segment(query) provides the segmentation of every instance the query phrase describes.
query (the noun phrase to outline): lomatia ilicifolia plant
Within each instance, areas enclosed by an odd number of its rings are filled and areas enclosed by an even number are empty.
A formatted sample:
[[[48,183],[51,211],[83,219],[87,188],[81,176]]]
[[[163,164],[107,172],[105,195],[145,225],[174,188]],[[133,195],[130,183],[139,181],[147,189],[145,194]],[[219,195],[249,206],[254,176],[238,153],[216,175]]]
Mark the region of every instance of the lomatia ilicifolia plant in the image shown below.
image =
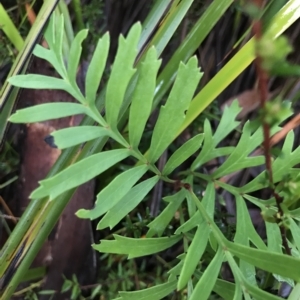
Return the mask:
[[[162,299],[176,290],[185,289],[189,300],[208,299],[213,292],[223,299],[281,299],[277,296],[262,289],[263,276],[273,276],[279,283],[286,282],[296,290],[299,288],[300,274],[300,229],[298,225],[300,211],[297,206],[299,187],[299,169],[294,168],[300,161],[300,148],[292,149],[295,135],[291,131],[285,139],[280,155],[273,160],[273,183],[277,184],[289,175],[285,183],[277,186],[276,192],[283,198],[282,207],[284,214],[278,219],[278,208],[274,196],[265,201],[254,197],[252,193],[268,187],[266,170],[244,186],[237,187],[220,180],[224,176],[248,168],[264,164],[264,157],[250,155],[263,141],[263,129],[249,121],[244,124],[241,137],[236,146],[217,146],[241,124],[235,120],[241,109],[236,101],[225,109],[215,133],[209,121],[205,120],[203,133],[193,136],[174,152],[160,172],[156,163],[163,153],[178,135],[193,96],[202,74],[199,70],[196,57],[190,58],[186,64],[180,63],[175,81],[165,104],[161,106],[154,128],[149,149],[145,154],[140,151],[140,145],[147,121],[152,111],[157,73],[161,63],[154,47],[150,48],[138,68],[134,68],[141,28],[140,24],[134,24],[126,38],[120,36],[118,49],[107,84],[102,107],[98,108],[95,103],[97,92],[105,67],[110,43],[109,34],[105,34],[97,44],[86,75],[85,92],[81,92],[76,82],[76,74],[81,54],[81,45],[87,35],[87,30],[80,31],[73,41],[67,63],[62,58],[63,18],[53,16],[44,36],[50,49],[37,45],[33,54],[48,61],[62,78],[57,78],[33,74],[13,76],[9,79],[10,83],[21,88],[60,89],[72,95],[79,103],[60,102],[39,105],[19,110],[8,119],[16,123],[32,123],[79,114],[90,116],[90,124],[59,130],[52,133],[53,143],[62,150],[79,144],[83,150],[93,140],[99,140],[99,144],[104,145],[108,139],[115,141],[116,148],[111,150],[99,150],[69,166],[57,174],[41,181],[39,186],[30,196],[33,202],[46,197],[54,201],[61,194],[86,182],[129,157],[133,158],[136,164],[117,176],[97,194],[95,205],[91,210],[81,209],[77,212],[77,217],[98,221],[97,230],[108,227],[112,229],[140,203],[160,180],[177,186],[178,190],[171,195],[164,195],[165,208],[148,225],[148,231],[144,238],[132,238],[115,234],[111,240],[103,240],[91,247],[102,253],[125,254],[129,259],[154,254],[181,242],[184,250],[178,257],[177,264],[169,270],[167,282],[140,291],[119,291],[119,299]],[[232,194],[236,201],[236,231],[233,236],[226,235],[214,219],[216,192],[217,186]],[[259,208],[264,218],[266,229],[266,240],[262,239],[253,226],[247,207],[248,203]],[[225,161],[210,174],[201,171],[204,164],[222,156]],[[174,170],[191,157],[195,157],[189,168],[182,173],[179,181],[173,177]],[[292,114],[286,109],[273,123],[271,129],[272,134],[280,130],[279,124]],[[234,282],[224,281],[220,273],[225,262],[233,274]],[[287,255],[282,246],[281,225],[287,230],[286,239],[292,255]],[[170,233],[170,225],[177,211],[181,211],[180,226]],[[120,130],[125,124],[127,110],[129,110],[128,123],[128,137],[123,135]],[[193,189],[200,183],[205,186],[201,195]],[[211,258],[207,264],[200,263],[207,254]],[[134,90],[128,90],[129,82],[134,82]],[[289,299],[295,299],[292,292]]]

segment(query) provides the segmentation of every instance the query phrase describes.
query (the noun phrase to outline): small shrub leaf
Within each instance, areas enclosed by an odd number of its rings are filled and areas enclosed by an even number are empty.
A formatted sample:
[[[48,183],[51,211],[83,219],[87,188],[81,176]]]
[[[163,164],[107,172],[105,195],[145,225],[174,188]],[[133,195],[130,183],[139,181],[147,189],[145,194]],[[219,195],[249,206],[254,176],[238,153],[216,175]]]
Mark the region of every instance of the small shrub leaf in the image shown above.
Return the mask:
[[[10,77],[8,80],[12,85],[23,88],[40,89],[50,89],[63,90],[70,94],[71,95],[76,99],[81,102],[82,102],[82,98],[78,92],[78,91],[73,88],[68,82],[62,79],[57,78],[43,75],[32,74],[28,74],[26,75],[18,75]]]
[[[59,149],[63,149],[89,141],[98,138],[98,137],[109,136],[109,132],[106,128],[93,126],[75,126],[77,127],[72,127],[59,130],[52,133],[51,134],[51,135],[54,139],[54,143]]]
[[[86,99],[88,104],[94,104],[95,102],[97,91],[99,87],[103,72],[105,67],[108,54],[109,47],[110,41],[110,37],[107,32],[98,42],[87,71],[85,88],[86,92]]]
[[[196,57],[192,57],[186,64],[180,63],[178,73],[175,82],[165,105],[161,107],[158,119],[154,128],[149,151],[149,161],[152,163],[156,162],[157,160],[177,135],[177,133],[185,118],[185,112],[188,108],[191,100],[199,81],[201,74],[198,69]]]
[[[126,149],[121,149],[117,150],[113,150],[100,153],[92,155],[68,167],[62,171],[51,178],[40,181],[40,185],[30,196],[31,199],[36,199],[49,196],[51,201],[52,200],[64,192],[88,181],[98,175],[112,166],[130,155],[130,151]]]
[[[272,165],[273,173],[273,182],[276,183],[282,179],[284,175],[291,173],[291,168],[299,163],[300,163],[300,147],[297,147],[293,152],[292,149],[294,142],[294,134],[291,130],[287,135],[282,148],[281,153],[275,160]],[[267,186],[262,183],[265,176],[265,171],[255,177],[252,181],[251,181],[239,189],[242,193],[247,193],[255,191],[263,188]]]
[[[162,172],[163,175],[169,175],[172,171],[173,173],[174,169],[180,165],[199,149],[202,143],[203,138],[203,134],[199,134],[192,138],[181,146],[179,149],[177,149],[169,159],[166,164]]]
[[[208,299],[215,284],[223,261],[223,258],[224,254],[222,250],[218,250],[216,254],[208,266],[203,273],[200,279],[197,283],[194,289],[190,298],[192,300],[196,300],[201,299],[205,300]]]
[[[277,274],[281,276],[293,279],[299,282],[300,280],[300,275],[299,271],[300,265],[300,259],[289,256],[271,252],[269,251],[260,250],[229,242],[227,242],[226,245],[229,251],[234,255],[252,264],[257,267],[267,271],[273,273]]]
[[[168,196],[162,199],[165,201],[170,203],[167,206],[153,221],[148,224],[149,230],[146,236],[149,238],[155,235],[159,236],[158,237],[162,236],[163,233],[174,216],[180,205],[185,198],[185,194],[183,189],[177,193],[171,196]]]
[[[196,232],[188,249],[186,257],[185,257],[183,266],[178,280],[177,289],[179,290],[183,289],[191,278],[206,248],[208,241],[210,229],[205,220],[203,220],[198,227]]]
[[[49,103],[37,105],[31,107],[18,110],[9,118],[9,121],[13,123],[33,123],[38,122],[55,119],[70,116],[80,114],[85,114],[88,112],[87,108],[80,104],[74,103],[60,102],[62,103]]]
[[[70,50],[68,58],[67,68],[68,78],[70,81],[72,85],[77,87],[76,80],[76,76],[79,63],[82,51],[82,43],[86,38],[88,33],[88,29],[84,29],[77,33],[77,34],[71,44]]]
[[[137,51],[137,45],[141,32],[141,27],[140,23],[136,23],[130,30],[126,39],[122,36],[120,36],[119,41],[119,45],[114,63],[113,65],[111,74],[107,85],[105,105],[106,109],[106,119],[108,123],[111,127],[116,127],[118,119],[119,113],[123,100],[128,84],[135,71],[133,67],[134,61],[136,57]]]
[[[142,165],[143,166],[138,166],[130,169],[124,172],[119,175],[106,186],[97,196],[97,200],[96,200],[94,208],[90,210],[81,209],[75,214],[81,218],[88,218],[92,220],[99,217],[104,214],[113,207],[130,191],[133,186],[148,170],[148,166]]]
[[[156,85],[156,77],[161,61],[157,59],[157,55],[156,50],[153,46],[148,52],[145,60],[142,62],[139,70],[138,79],[132,98],[132,101],[130,111],[128,128],[129,130],[129,139],[130,143],[133,148],[137,148],[140,142],[147,121],[150,115],[151,111],[153,98]]]
[[[99,230],[109,226],[111,230],[115,226],[131,211],[140,203],[159,180],[159,176],[155,176],[140,183],[132,188],[117,204],[110,209],[108,211],[98,224],[97,230]]]
[[[182,239],[182,235],[174,235],[169,237],[151,238],[142,238],[138,239],[125,237],[113,234],[115,240],[101,240],[101,244],[94,244],[93,247],[96,250],[103,253],[111,253],[128,255],[129,259],[148,255],[162,251],[169,248],[176,243]]]
[[[131,292],[119,292],[120,296],[121,296],[120,300],[157,300],[162,299],[167,296],[175,290],[176,286],[176,280],[173,280],[166,283],[154,286],[143,290]]]
[[[218,178],[223,176],[234,172],[251,166],[252,167],[263,164],[264,162],[264,156],[252,157],[247,156],[257,147],[261,144],[263,138],[261,129],[259,129],[251,136],[251,130],[249,121],[244,126],[242,135],[238,144],[234,150],[224,163],[213,173],[213,178]]]

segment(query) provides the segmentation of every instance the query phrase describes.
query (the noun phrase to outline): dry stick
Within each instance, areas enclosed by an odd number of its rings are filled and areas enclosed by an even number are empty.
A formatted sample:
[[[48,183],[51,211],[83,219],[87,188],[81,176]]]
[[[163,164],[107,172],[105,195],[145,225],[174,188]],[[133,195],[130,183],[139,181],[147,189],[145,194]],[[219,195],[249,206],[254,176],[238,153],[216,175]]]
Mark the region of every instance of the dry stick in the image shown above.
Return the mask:
[[[3,215],[1,216],[5,218],[6,219],[10,219],[16,224],[18,220],[19,219],[15,217],[10,209],[3,198],[0,195],[0,204],[1,204],[8,215]]]
[[[272,166],[270,149],[271,151],[270,140],[270,125],[266,121],[265,116],[263,116],[262,120],[264,139],[263,143],[265,160],[266,170],[268,174],[269,180],[270,185],[272,190],[272,193],[275,198],[278,209],[279,219],[284,215],[281,205],[283,199],[276,193],[274,188]],[[268,98],[268,74],[266,70],[262,66],[263,59],[257,51],[256,52],[255,66],[258,79],[258,85],[260,100],[260,107],[263,114],[265,114],[266,102]],[[262,36],[262,22],[260,19],[256,19],[253,24],[253,28],[252,29],[257,43],[261,40]],[[286,234],[286,230],[284,225],[279,225],[280,230],[281,234],[283,247],[285,248],[287,254],[291,256],[291,251],[288,245]],[[258,8],[262,8],[262,0],[253,0],[253,2]]]

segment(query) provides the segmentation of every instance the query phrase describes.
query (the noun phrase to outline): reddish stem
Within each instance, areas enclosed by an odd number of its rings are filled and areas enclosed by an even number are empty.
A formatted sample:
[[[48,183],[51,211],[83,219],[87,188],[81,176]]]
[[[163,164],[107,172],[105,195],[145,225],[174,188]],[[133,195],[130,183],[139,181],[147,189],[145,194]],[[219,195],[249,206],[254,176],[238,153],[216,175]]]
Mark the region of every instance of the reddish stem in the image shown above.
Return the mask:
[[[276,192],[274,188],[273,176],[272,167],[271,150],[270,139],[270,126],[263,115],[262,121],[264,140],[263,144],[265,160],[266,170],[268,174],[269,183],[278,208],[279,218],[279,222],[284,213],[282,210],[281,204],[283,200]],[[260,98],[260,108],[265,116],[266,110],[266,103],[268,99],[268,83],[269,77],[267,72],[262,66],[263,60],[260,53],[256,52],[255,66],[258,79],[258,87]],[[256,19],[253,24],[253,28],[252,29],[257,43],[261,40],[262,36],[262,20]],[[283,247],[285,248],[287,254],[291,256],[291,251],[288,245],[286,234],[286,230],[284,225],[279,225],[281,234]],[[257,7],[262,8],[262,0],[254,0],[253,2]]]

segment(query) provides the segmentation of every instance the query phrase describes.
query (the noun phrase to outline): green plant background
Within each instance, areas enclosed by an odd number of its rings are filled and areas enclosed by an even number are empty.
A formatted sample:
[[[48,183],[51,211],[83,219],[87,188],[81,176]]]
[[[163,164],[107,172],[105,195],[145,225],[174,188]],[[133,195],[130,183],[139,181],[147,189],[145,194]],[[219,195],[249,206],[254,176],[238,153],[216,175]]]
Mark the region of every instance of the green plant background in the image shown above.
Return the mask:
[[[68,49],[64,48],[65,20],[63,14],[53,14],[44,34],[49,50],[37,44],[32,54],[48,61],[59,74],[59,78],[49,77],[36,74],[17,75],[21,69],[18,58],[2,93],[1,129],[3,133],[15,99],[10,91],[16,92],[16,88],[62,89],[73,96],[79,102],[44,104],[20,110],[10,116],[8,121],[16,123],[33,123],[78,114],[87,115],[80,126],[59,130],[52,134],[54,144],[61,149],[65,149],[48,176],[31,195],[32,202],[25,212],[1,253],[0,264],[0,274],[4,279],[11,264],[11,254],[23,250],[13,277],[3,290],[2,299],[8,299],[28,269],[33,258],[77,187],[111,168],[132,159],[136,165],[126,165],[126,170],[118,175],[97,194],[94,208],[90,210],[81,209],[77,213],[78,217],[97,221],[97,229],[114,228],[143,201],[148,194],[160,180],[173,187],[172,195],[163,195],[164,207],[160,214],[144,225],[145,236],[137,230],[133,236],[113,234],[111,239],[97,241],[92,247],[102,253],[124,255],[130,259],[155,254],[181,243],[182,251],[164,274],[164,281],[137,291],[120,291],[117,299],[162,299],[176,291],[183,291],[187,299],[209,299],[216,294],[223,299],[281,299],[264,289],[263,276],[258,276],[258,270],[275,277],[278,282],[287,282],[294,288],[288,299],[297,299],[300,276],[298,210],[296,205],[298,198],[285,205],[285,221],[290,233],[289,240],[293,256],[283,255],[279,225],[266,218],[266,240],[262,239],[253,226],[247,207],[248,202],[257,207],[266,215],[275,215],[277,209],[275,199],[264,200],[254,197],[254,193],[268,186],[265,171],[240,188],[220,181],[222,177],[240,170],[264,164],[264,157],[250,155],[263,141],[262,129],[248,120],[244,125],[235,120],[241,110],[236,100],[225,109],[217,128],[213,131],[210,120],[204,120],[202,132],[193,136],[176,150],[168,159],[163,169],[159,170],[156,163],[170,145],[241,72],[254,60],[254,39],[250,39],[216,75],[198,93],[197,88],[203,74],[193,53],[232,2],[214,0],[190,31],[185,40],[160,72],[161,61],[159,57],[193,1],[172,1],[164,20],[156,19],[160,26],[146,47],[142,47],[146,35],[150,36],[149,26],[156,27],[152,19],[158,11],[167,9],[157,2],[143,25],[138,23],[132,26],[126,37],[120,36],[117,52],[104,91],[97,92],[105,69],[110,43],[109,33],[105,34],[98,40],[86,74],[84,94],[76,84],[76,74],[82,51],[82,45],[87,36],[87,29],[80,30],[70,44]],[[288,173],[297,182],[299,148],[293,149],[295,135],[291,131],[286,137],[279,156],[273,160],[274,183],[280,183]],[[215,217],[216,186],[220,186],[236,198],[236,232],[223,232]],[[266,33],[273,41],[299,17],[300,7],[297,1],[288,1],[271,20]],[[154,126],[148,151],[143,152],[140,145],[151,113],[158,106],[159,114]],[[224,162],[210,174],[203,172],[204,163],[223,156]],[[236,146],[223,146],[222,141],[238,129],[242,133]],[[219,274],[226,261],[234,277],[234,283],[223,280]],[[291,110],[284,110],[272,128],[272,135],[280,130],[279,125],[291,115]],[[181,173],[179,181],[174,171],[188,160],[191,165]],[[176,212],[180,212],[179,223],[175,229],[171,225]],[[73,285],[77,288],[76,279],[66,282],[65,290]],[[72,160],[73,154],[81,149],[77,160]],[[49,0],[43,11],[51,12]],[[109,142],[112,149],[106,149],[105,144]],[[201,186],[201,197],[196,189]],[[125,127],[128,135],[122,134]],[[165,104],[159,104],[164,97]],[[37,214],[42,209],[43,215]]]

